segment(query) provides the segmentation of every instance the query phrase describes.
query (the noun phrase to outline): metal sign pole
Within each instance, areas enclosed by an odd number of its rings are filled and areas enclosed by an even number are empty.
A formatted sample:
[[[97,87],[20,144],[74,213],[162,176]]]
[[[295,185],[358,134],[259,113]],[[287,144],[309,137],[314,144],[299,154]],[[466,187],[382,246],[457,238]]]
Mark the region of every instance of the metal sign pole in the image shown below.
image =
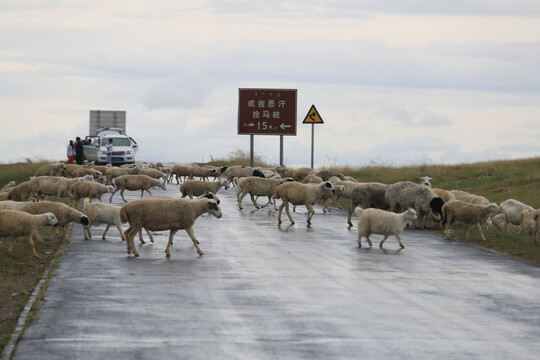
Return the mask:
[[[312,122],[312,128],[311,145],[311,167],[313,170],[314,166],[314,125]]]
[[[280,166],[284,167],[283,166],[283,148],[284,140],[283,135],[280,135]]]
[[[254,165],[254,135],[251,134],[250,137],[250,166],[253,167]]]

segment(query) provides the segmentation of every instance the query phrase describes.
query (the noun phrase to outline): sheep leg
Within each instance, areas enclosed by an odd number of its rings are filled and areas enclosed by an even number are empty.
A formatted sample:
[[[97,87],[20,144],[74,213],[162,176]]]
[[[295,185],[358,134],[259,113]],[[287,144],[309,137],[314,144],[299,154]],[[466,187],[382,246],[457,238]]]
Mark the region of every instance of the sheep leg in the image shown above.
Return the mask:
[[[199,248],[198,243],[199,243],[198,241],[195,237],[194,232],[192,227],[189,227],[185,229],[188,234],[192,240],[196,248],[197,252],[200,256],[204,255],[203,251]]]
[[[126,239],[127,253],[129,254],[133,253],[134,256],[137,257],[139,256],[135,246],[134,240],[135,234],[139,231],[131,227],[125,232]]]
[[[285,201],[284,203],[283,201],[279,208],[278,215],[278,224],[281,224],[282,223],[281,218],[282,211],[285,205]]]
[[[242,192],[240,196],[238,196],[238,195],[240,192],[240,190],[237,194],[237,195],[238,205],[240,210],[244,208],[242,206],[242,202],[243,198],[247,195],[247,192]],[[253,197],[252,200],[253,202]],[[256,207],[255,203],[254,204]]]
[[[18,237],[14,237],[12,240],[8,249],[8,251],[11,255],[13,247],[16,242],[18,242]]]
[[[139,240],[141,244],[145,244],[145,242],[143,238],[143,236],[142,229],[138,232],[139,236]]]
[[[62,227],[63,235],[64,240],[68,243],[70,243],[70,239],[67,236],[67,225],[66,225]],[[83,228],[84,230],[84,227]]]
[[[116,188],[112,194],[111,193],[110,200],[108,201],[112,202],[112,199],[115,193],[119,190],[120,190],[120,188]]]
[[[257,203],[256,200],[255,196],[254,195],[250,193],[251,200],[254,205],[257,209],[261,209],[260,208]]]
[[[286,207],[285,207],[287,215],[291,223],[291,224],[295,224],[295,223],[291,215],[290,216],[289,206],[289,202],[285,200],[284,203],[286,203]]]
[[[36,238],[40,243],[45,244],[45,243],[39,232],[40,231],[35,231],[34,234]]]
[[[91,234],[90,229],[91,224],[87,227],[89,228],[84,228],[83,226],[83,233],[86,241],[87,240],[90,238],[91,238]]]
[[[359,247],[361,248],[362,246],[361,240],[362,236],[359,232],[358,237],[358,238],[357,242]]]
[[[348,213],[348,224],[349,228],[353,227],[352,221],[351,220],[352,214],[359,203],[352,201],[352,206],[349,208]]]
[[[367,241],[370,246],[373,246],[372,242],[369,236],[370,235],[366,235],[366,237]]]
[[[168,258],[171,256],[170,253],[170,247],[172,243],[174,235],[177,233],[178,229],[174,230],[171,229],[170,232],[169,236],[169,240],[167,246],[165,250],[166,254],[167,259]],[[186,230],[187,232],[187,229]]]
[[[36,251],[33,240],[32,239],[32,235],[31,233],[28,237],[29,242],[32,247],[33,253],[33,254],[36,258],[40,258],[40,257]],[[37,231],[34,231],[34,233],[37,233]]]
[[[150,231],[148,231],[145,227],[145,231],[148,236],[149,237],[151,242],[154,243],[154,240],[152,235]]]
[[[127,203],[127,201],[124,197],[123,194],[125,190],[126,189],[121,189],[120,194],[122,198],[124,201],[125,202]]]
[[[106,240],[106,234],[111,226],[111,224],[107,224],[106,228],[103,234],[102,235],[102,240]]]
[[[149,189],[144,189],[150,194],[148,195],[152,196],[152,194]],[[142,199],[142,196],[141,197]]]
[[[307,220],[308,225],[311,225],[311,220],[313,216],[315,213],[315,211],[311,204],[307,204],[305,205],[308,211],[308,215]]]
[[[264,205],[260,206],[261,209],[267,206],[272,202],[271,197],[272,196],[268,196],[268,202]]]

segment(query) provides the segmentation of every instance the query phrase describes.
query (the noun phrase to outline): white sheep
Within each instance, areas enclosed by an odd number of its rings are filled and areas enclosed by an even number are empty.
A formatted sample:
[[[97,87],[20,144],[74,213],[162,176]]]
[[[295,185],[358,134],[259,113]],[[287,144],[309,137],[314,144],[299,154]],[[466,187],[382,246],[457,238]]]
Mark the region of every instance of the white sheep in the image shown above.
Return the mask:
[[[0,201],[0,210],[19,210],[24,206],[33,201],[24,202],[9,200],[4,200]]]
[[[345,192],[345,186],[341,185],[338,185],[334,184],[334,189],[335,187],[334,193],[328,192],[325,193],[322,199],[324,201],[323,208],[323,212],[325,213],[327,212],[331,212],[331,207],[330,205],[333,197],[335,197],[337,201]]]
[[[372,245],[371,239],[368,237],[372,234],[385,235],[379,245],[382,249],[383,244],[390,235],[394,235],[397,239],[401,248],[405,248],[401,240],[400,234],[401,234],[406,226],[417,219],[417,215],[415,209],[409,208],[404,212],[398,214],[384,210],[372,208],[364,209],[357,207],[354,212],[358,217],[358,246],[362,248],[361,239],[364,235],[371,247]]]
[[[23,201],[28,199],[32,197],[32,193],[30,185],[30,181],[26,181],[17,185],[10,189],[7,193],[7,200],[19,201]]]
[[[54,214],[50,212],[34,215],[15,210],[0,210],[0,237],[12,237],[14,238],[8,250],[10,254],[14,244],[19,237],[26,237],[31,245],[35,257],[40,258],[36,251],[32,238],[33,234],[39,241],[43,242],[39,234],[38,229],[41,226],[49,225],[54,226],[58,224],[58,220]]]
[[[239,178],[251,176],[256,176],[264,178],[265,177],[260,168],[255,168],[246,166],[234,165],[236,166],[231,166],[226,169],[222,174],[226,177],[229,184],[233,184],[236,185],[233,179],[235,178]]]
[[[120,194],[125,203],[127,201],[123,195],[124,191],[127,190],[134,191],[141,190],[141,199],[145,190],[152,196],[152,194],[149,189],[157,186],[163,190],[166,190],[166,185],[159,180],[150,177],[146,175],[124,175],[116,177],[115,182],[115,188],[114,192],[110,195],[110,202],[112,202],[112,199],[115,193],[121,190]]]
[[[524,229],[529,230],[529,232],[532,232],[532,228],[529,224],[529,222],[534,222],[533,216],[527,216],[526,217],[527,213],[533,214],[536,210],[534,208],[519,201],[514,199],[509,199],[504,201],[499,205],[501,212],[504,216],[504,231],[506,231],[509,224],[520,226]],[[521,214],[521,220],[519,219]]]
[[[19,210],[32,214],[42,214],[47,212],[51,212],[56,216],[58,223],[54,237],[58,236],[59,228],[61,228],[63,232],[63,237],[67,243],[71,242],[67,236],[67,225],[73,222],[79,223],[84,227],[88,226],[89,222],[88,217],[81,212],[61,202],[42,201],[38,202],[30,202]]]
[[[324,181],[328,181],[331,177],[338,177],[341,181],[345,181],[347,180],[345,176],[341,173],[336,171],[330,170],[319,170],[311,173],[319,177]]]
[[[497,229],[501,231],[512,231],[517,232],[522,231],[521,226],[517,226],[512,224],[505,224],[505,218],[504,214],[497,214],[491,219],[492,221],[492,225]]]
[[[127,250],[128,254],[132,253],[136,258],[139,254],[134,243],[134,235],[143,228],[153,231],[157,231],[170,230],[169,239],[165,252],[167,257],[170,257],[170,248],[174,236],[178,230],[185,229],[193,242],[198,254],[205,255],[199,247],[193,231],[193,225],[198,217],[205,213],[209,213],[219,219],[222,215],[221,210],[217,202],[212,199],[203,198],[193,199],[195,200],[179,199],[151,198],[131,201],[123,206],[120,213],[122,222],[124,223],[129,222],[130,227],[125,231]]]
[[[166,182],[168,177],[166,173],[161,171],[157,169],[149,168],[144,168],[138,173],[140,174],[149,176],[155,179],[163,179],[163,182]]]
[[[279,208],[278,219],[278,223],[282,224],[281,217],[282,211],[285,206],[286,212],[292,225],[295,223],[290,214],[289,209],[289,203],[296,205],[305,205],[308,211],[308,215],[307,220],[308,226],[311,225],[311,219],[315,212],[312,205],[322,199],[326,192],[329,191],[333,193],[335,190],[333,184],[326,181],[320,184],[306,184],[295,182],[287,182],[276,187],[272,199],[281,199],[282,203]]]
[[[176,178],[177,184],[181,183],[179,182],[181,181],[185,181],[189,175],[189,170],[190,166],[184,165],[174,165],[171,171],[170,180],[171,182],[174,175]]]
[[[140,166],[137,166],[133,167],[126,168],[118,167],[111,167],[113,168],[107,170],[105,174],[106,178],[106,184],[108,185],[112,185],[112,180],[117,177],[124,175],[133,175],[138,174],[141,170]]]
[[[42,195],[55,196],[59,198],[64,197],[71,197],[69,190],[72,185],[77,182],[85,180],[93,180],[91,176],[87,175],[81,178],[74,178],[70,179],[62,177],[56,177],[48,176],[36,177],[30,180],[30,189],[34,197],[39,200],[41,194]]]
[[[396,212],[410,207],[416,210],[418,218],[417,223],[420,228],[425,227],[426,218],[429,214],[434,221],[439,221],[442,214],[441,209],[444,203],[442,199],[436,195],[430,187],[412,182],[408,181],[401,181],[394,184],[390,185],[386,191],[385,197],[389,205],[390,211]]]
[[[425,185],[431,188],[432,186],[431,182],[432,178],[428,176],[422,176],[424,177],[420,177],[421,181],[420,183],[421,185]]]
[[[91,176],[95,181],[103,182],[104,178],[104,174],[96,169],[88,167],[83,167],[79,169],[78,169],[73,172],[74,177],[83,177],[87,175]]]
[[[218,171],[217,169],[213,167],[208,167],[192,166],[188,168],[189,180],[193,180],[194,177],[198,177],[203,181],[208,181],[209,176],[217,177]]]
[[[40,167],[36,170],[34,175],[35,177],[46,176],[63,176],[64,172],[66,168],[66,164],[62,163],[57,163],[53,164],[47,164]]]
[[[481,235],[482,240],[486,241],[481,224],[486,222],[486,218],[490,216],[490,213],[496,213],[500,210],[498,205],[494,203],[491,203],[487,205],[481,205],[468,203],[460,200],[455,200],[445,203],[442,207],[443,225],[446,224],[445,233],[448,239],[450,236],[450,227],[454,221],[458,221],[472,225],[467,232],[466,239],[468,242],[470,233],[474,227],[477,227]]]
[[[534,214],[533,218],[534,220],[534,224],[532,237],[535,243],[538,245],[539,241],[540,227],[540,209],[537,209]]]
[[[116,226],[123,241],[127,240],[122,230],[122,224],[120,216],[120,207],[111,204],[99,203],[90,203],[88,199],[84,199],[84,214],[89,218],[89,224],[87,228],[83,228],[84,232],[84,236],[86,240],[90,239],[92,236],[90,231],[90,227],[105,224],[106,228],[102,235],[102,239],[106,240],[106,234],[112,225]],[[153,236],[146,228],[145,230],[152,243],[154,242]],[[145,243],[142,236],[142,229],[139,233],[139,239],[141,243]]]
[[[224,179],[220,179],[222,180],[212,182],[199,180],[189,180],[181,184],[179,189],[182,194],[182,198],[184,198],[188,195],[191,200],[195,196],[200,196],[208,192],[216,194],[222,186],[227,190],[228,188],[228,181]]]
[[[114,187],[110,185],[105,185],[94,182],[82,181],[74,184],[70,187],[70,192],[72,199],[72,206],[78,209],[79,205],[80,199],[85,198],[93,199],[96,198],[101,202],[102,202],[101,198],[103,194],[110,193],[114,192]]]
[[[246,177],[237,179],[237,200],[240,211],[242,208],[243,210],[242,203],[243,198],[248,194],[250,194],[251,200],[254,205],[257,209],[264,208],[272,202],[271,198],[275,191],[276,187],[286,182],[294,181],[292,178],[280,179],[253,177]],[[255,197],[259,197],[260,196],[264,196],[268,197],[268,201],[265,205],[259,206]],[[274,198],[274,209],[277,210]]]
[[[308,174],[308,175],[304,177],[302,181],[303,183],[318,184],[323,182],[324,180],[320,177],[314,174]]]

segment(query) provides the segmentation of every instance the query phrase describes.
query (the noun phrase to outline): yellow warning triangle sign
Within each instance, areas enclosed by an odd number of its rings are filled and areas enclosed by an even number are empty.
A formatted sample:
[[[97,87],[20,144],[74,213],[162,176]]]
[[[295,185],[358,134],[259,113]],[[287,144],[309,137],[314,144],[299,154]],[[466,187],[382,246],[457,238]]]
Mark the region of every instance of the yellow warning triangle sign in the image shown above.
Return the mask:
[[[323,124],[324,122],[321,117],[314,105],[312,105],[305,118],[303,122],[303,124]]]

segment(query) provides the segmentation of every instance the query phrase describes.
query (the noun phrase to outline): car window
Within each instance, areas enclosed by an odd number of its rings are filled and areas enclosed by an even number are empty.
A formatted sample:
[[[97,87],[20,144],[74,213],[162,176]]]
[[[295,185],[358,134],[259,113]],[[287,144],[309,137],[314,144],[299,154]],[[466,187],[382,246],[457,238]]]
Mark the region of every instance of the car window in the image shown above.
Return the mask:
[[[131,145],[129,139],[127,138],[108,138],[107,140],[108,142],[108,139],[113,139],[113,146],[129,146]]]

